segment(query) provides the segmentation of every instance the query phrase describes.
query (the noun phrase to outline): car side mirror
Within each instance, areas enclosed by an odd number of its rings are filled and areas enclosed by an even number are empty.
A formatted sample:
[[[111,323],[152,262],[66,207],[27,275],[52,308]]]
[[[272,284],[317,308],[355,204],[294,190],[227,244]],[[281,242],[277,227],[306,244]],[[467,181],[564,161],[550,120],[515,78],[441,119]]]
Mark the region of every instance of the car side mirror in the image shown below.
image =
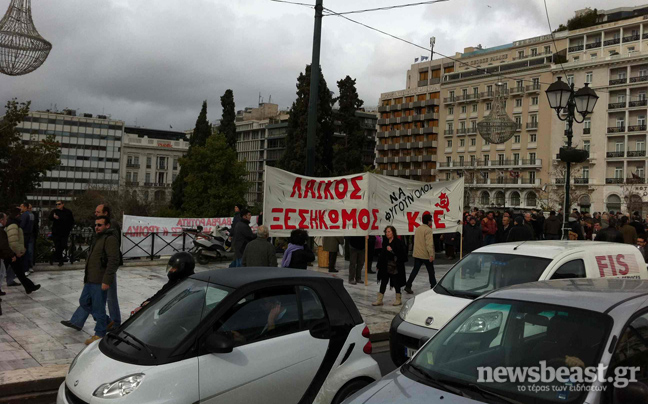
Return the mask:
[[[228,353],[232,352],[234,347],[234,343],[232,339],[220,333],[211,333],[207,338],[205,342],[205,347],[208,352],[216,354]]]
[[[328,320],[319,320],[311,325],[309,330],[310,334],[313,338],[320,339],[331,339],[331,329]]]
[[[639,382],[630,382],[626,387],[622,388],[614,388],[614,404],[648,404],[648,387],[646,384]]]

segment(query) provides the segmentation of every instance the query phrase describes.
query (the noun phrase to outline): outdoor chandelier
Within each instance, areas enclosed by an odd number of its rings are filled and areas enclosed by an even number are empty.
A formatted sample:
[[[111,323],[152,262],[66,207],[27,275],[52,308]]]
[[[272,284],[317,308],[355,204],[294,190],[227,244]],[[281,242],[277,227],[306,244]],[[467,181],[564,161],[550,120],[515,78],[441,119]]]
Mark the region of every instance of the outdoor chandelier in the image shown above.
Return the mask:
[[[11,0],[8,10],[0,22],[0,72],[12,76],[28,74],[41,66],[49,55],[52,45],[39,34],[34,25],[31,13],[31,0]]]
[[[504,143],[510,139],[514,134],[518,126],[506,113],[505,102],[505,98],[507,91],[502,89],[502,83],[496,83],[497,87],[492,108],[490,114],[483,120],[477,124],[477,128],[480,135],[483,139],[491,143],[498,144]]]

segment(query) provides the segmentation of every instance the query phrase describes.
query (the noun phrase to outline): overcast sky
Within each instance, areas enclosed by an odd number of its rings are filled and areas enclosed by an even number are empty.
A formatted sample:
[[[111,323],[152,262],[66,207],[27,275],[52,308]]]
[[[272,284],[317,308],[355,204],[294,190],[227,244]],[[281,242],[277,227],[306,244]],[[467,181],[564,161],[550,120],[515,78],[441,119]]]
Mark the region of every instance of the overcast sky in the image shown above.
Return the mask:
[[[275,3],[267,0],[65,0],[32,2],[35,25],[43,37],[53,43],[53,49],[43,67],[28,75],[19,77],[0,76],[0,101],[15,98],[32,101],[33,109],[70,108],[95,114],[109,114],[127,124],[154,128],[183,130],[193,128],[203,100],[207,99],[209,119],[213,121],[221,117],[220,97],[228,87],[233,90],[237,109],[257,105],[259,94],[286,109],[295,99],[296,78],[311,60],[314,11],[307,7]],[[353,15],[349,17],[425,46],[432,35],[436,37],[436,50],[447,55],[479,44],[489,47],[549,33],[542,0],[451,0],[445,3]],[[377,105],[380,93],[404,88],[407,70],[416,57],[424,55],[424,51],[336,17],[324,17],[321,62],[329,88],[337,93],[336,82],[347,75],[356,78],[360,95],[368,107]],[[575,10],[587,7],[607,8],[643,4],[648,0],[547,0],[553,29],[571,18]],[[324,6],[338,12],[408,3],[415,0],[324,0]],[[10,0],[0,0],[3,14]],[[315,0],[299,0],[310,4]]]

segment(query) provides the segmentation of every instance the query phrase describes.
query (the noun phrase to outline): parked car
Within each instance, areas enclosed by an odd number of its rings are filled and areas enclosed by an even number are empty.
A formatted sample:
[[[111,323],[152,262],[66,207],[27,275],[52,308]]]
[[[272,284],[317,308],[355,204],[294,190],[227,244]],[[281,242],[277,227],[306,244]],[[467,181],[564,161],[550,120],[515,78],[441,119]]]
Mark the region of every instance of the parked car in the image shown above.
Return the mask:
[[[493,290],[508,286],[541,280],[587,278],[607,278],[648,279],[648,272],[641,253],[636,247],[624,244],[583,241],[536,241],[532,242],[503,243],[483,247],[466,256],[449,270],[432,291],[425,292],[406,302],[399,313],[393,320],[390,327],[390,352],[393,361],[398,367],[453,317],[474,299]]]
[[[59,388],[57,403],[64,404],[109,402],[142,404],[149,403],[339,403],[353,393],[381,377],[378,365],[370,356],[369,331],[341,279],[310,271],[279,268],[229,268],[203,272],[193,275],[147,305],[118,329],[79,353],[72,363],[65,381]]]
[[[350,398],[346,404],[366,404],[389,403],[399,404],[436,403],[582,403],[594,404],[617,403],[648,403],[648,281],[617,279],[572,279],[529,283],[498,290],[477,299],[458,314],[401,367]],[[542,362],[560,376],[535,380],[532,371],[542,369]],[[602,369],[599,377],[588,372],[593,369]]]

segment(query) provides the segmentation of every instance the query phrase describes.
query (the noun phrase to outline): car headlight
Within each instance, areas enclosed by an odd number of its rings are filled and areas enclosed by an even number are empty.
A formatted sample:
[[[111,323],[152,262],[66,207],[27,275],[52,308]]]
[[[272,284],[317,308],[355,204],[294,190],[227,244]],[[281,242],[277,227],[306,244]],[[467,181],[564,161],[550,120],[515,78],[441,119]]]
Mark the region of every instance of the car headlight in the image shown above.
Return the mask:
[[[413,306],[414,305],[415,297],[414,297],[406,301],[406,302],[399,313],[400,318],[406,321],[406,317],[408,313]]]
[[[93,394],[93,396],[106,399],[119,398],[126,396],[138,388],[142,382],[145,374],[134,374],[113,382],[104,384],[98,387]]]
[[[70,365],[68,370],[68,374],[70,373],[76,364],[79,357],[89,346],[85,346],[75,357]]]

